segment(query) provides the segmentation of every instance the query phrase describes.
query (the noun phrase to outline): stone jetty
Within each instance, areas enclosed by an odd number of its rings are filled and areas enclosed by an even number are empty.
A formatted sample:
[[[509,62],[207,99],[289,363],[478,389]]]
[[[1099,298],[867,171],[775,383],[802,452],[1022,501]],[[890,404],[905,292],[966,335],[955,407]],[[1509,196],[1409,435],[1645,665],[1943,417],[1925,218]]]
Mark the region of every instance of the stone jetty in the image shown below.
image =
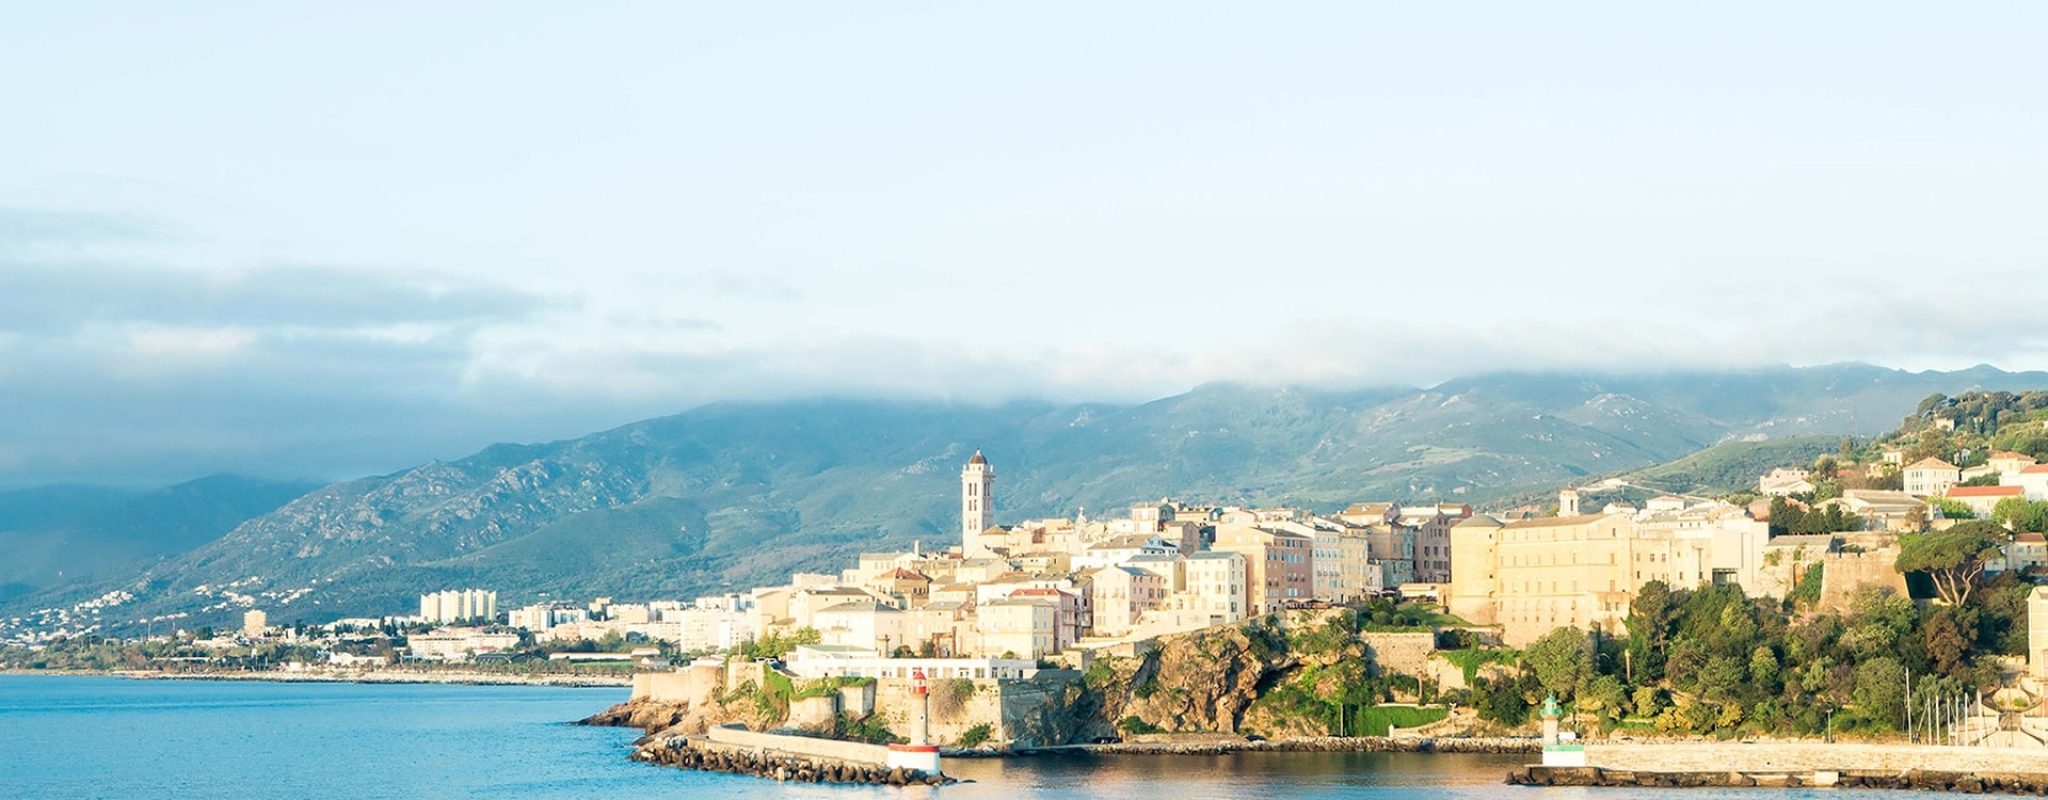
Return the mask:
[[[906,786],[917,785],[942,785],[955,782],[952,778],[914,770],[758,749],[727,746],[699,738],[683,737],[665,737],[645,741],[631,756],[632,760],[680,768],[748,775],[788,782]]]

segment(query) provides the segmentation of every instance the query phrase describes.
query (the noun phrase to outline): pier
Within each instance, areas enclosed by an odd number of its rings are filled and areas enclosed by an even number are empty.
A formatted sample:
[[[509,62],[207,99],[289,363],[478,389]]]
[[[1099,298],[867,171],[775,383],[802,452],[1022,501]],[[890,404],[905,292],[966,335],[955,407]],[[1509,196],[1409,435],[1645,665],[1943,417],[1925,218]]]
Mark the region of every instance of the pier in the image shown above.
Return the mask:
[[[1539,786],[1678,787],[1844,787],[2048,795],[2048,750],[2033,748],[1971,747],[1899,744],[1787,742],[1704,742],[1656,744],[1585,744],[1583,765],[1531,765],[1509,773],[1508,784]]]

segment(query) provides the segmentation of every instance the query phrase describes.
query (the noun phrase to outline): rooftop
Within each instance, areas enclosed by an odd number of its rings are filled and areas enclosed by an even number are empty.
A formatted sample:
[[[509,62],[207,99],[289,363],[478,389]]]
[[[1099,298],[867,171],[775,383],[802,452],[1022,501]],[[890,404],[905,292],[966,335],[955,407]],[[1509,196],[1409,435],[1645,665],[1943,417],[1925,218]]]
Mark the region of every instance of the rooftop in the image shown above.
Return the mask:
[[[1946,496],[1951,498],[1970,497],[1995,497],[2018,496],[2023,494],[2024,488],[2016,485],[2010,486],[1958,486],[1950,487],[1947,491]]]
[[[1525,529],[1584,525],[1612,516],[1605,514],[1594,514],[1565,517],[1543,517],[1513,521],[1502,526],[1507,529]]]

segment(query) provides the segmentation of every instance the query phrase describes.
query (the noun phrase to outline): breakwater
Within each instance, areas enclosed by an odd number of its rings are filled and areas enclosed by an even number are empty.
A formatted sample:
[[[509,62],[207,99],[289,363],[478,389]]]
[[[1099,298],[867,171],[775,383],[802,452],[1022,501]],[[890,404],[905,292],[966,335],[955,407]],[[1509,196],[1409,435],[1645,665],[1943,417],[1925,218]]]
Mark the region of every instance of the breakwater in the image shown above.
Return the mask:
[[[764,749],[727,745],[699,737],[662,737],[643,742],[630,757],[636,761],[686,769],[748,775],[788,782],[906,786],[915,785],[942,785],[955,781],[942,775],[926,774],[917,770]]]

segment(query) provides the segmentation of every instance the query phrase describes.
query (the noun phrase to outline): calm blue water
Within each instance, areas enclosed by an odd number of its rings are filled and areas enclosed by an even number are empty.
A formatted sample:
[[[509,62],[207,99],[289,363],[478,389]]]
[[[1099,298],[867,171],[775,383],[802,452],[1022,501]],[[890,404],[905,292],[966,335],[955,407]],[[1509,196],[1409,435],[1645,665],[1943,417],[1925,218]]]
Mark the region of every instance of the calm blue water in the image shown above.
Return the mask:
[[[1676,790],[1666,791],[1511,788],[1500,783],[1515,757],[1379,754],[1245,754],[1211,757],[1121,757],[948,761],[949,772],[977,782],[938,789],[788,785],[747,777],[690,772],[626,761],[636,731],[563,725],[625,698],[625,689],[132,681],[115,678],[0,676],[0,798],[343,798],[512,798],[554,800],[665,798],[1053,798],[1071,800],[1094,798],[1468,798],[1534,800],[1663,798],[1667,800],[1716,800],[1797,797],[1903,798],[1895,793]]]

